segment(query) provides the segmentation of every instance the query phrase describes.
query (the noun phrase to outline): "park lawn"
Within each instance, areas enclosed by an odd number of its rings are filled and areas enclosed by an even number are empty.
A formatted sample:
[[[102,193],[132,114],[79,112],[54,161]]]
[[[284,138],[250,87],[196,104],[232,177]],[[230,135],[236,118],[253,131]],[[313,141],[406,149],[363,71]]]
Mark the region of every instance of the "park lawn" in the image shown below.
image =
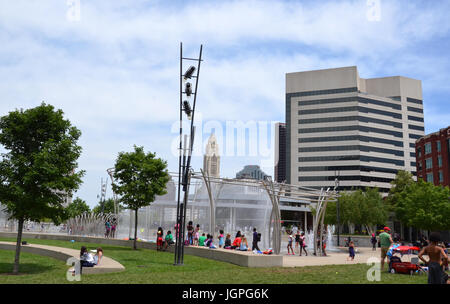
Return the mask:
[[[371,284],[375,283],[388,284],[427,284],[427,275],[409,275],[382,273],[380,282],[369,282],[366,277],[367,270],[371,267],[364,264],[300,267],[290,268],[275,267],[271,268],[249,268],[193,256],[185,255],[183,266],[173,266],[174,258],[173,253],[145,249],[133,250],[128,247],[115,246],[86,243],[73,243],[66,241],[31,239],[24,238],[28,243],[64,247],[78,250],[83,244],[90,249],[102,247],[105,255],[118,261],[127,269],[122,272],[116,273],[83,275],[81,282],[71,282],[66,280],[66,272],[69,267],[63,261],[27,253],[21,253],[19,276],[7,275],[13,270],[14,251],[0,250],[0,284],[30,283],[35,284],[93,284],[97,283],[108,284],[246,284]],[[15,239],[7,238],[0,238],[0,241],[15,241]]]

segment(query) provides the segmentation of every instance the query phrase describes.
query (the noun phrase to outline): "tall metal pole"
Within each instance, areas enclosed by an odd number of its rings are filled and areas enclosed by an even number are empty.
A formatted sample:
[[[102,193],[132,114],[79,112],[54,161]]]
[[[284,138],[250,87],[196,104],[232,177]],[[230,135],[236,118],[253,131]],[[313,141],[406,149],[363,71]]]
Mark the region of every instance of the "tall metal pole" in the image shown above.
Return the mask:
[[[337,245],[339,248],[340,244],[340,219],[339,202],[339,198],[337,198],[336,201],[337,219]],[[335,192],[337,193],[339,185],[339,175],[340,173],[339,170],[337,175],[335,170]]]
[[[195,128],[193,124],[194,123],[196,102],[198,83],[202,53],[202,44],[200,47],[200,52],[199,59],[185,58],[183,57],[182,46],[182,42],[180,45],[180,146],[179,163],[178,186],[177,218],[177,232],[175,254],[175,265],[182,265],[184,258],[184,246],[185,226],[187,205],[189,193],[190,177],[190,166],[194,140]],[[193,92],[194,98],[191,116],[190,136],[189,145],[187,151],[187,160],[185,156],[182,161],[183,148],[182,150],[182,131],[183,93],[182,81],[183,75],[183,59],[199,61],[198,62],[195,88],[195,92]],[[183,202],[181,202],[181,186],[183,187],[184,197]]]

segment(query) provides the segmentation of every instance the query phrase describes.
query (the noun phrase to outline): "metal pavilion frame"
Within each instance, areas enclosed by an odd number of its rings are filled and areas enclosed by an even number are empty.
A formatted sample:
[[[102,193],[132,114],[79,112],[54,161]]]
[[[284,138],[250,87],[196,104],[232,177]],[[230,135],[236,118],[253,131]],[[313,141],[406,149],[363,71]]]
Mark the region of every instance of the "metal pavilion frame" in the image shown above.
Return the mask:
[[[275,254],[279,254],[281,250],[281,225],[280,198],[285,197],[294,200],[315,202],[316,204],[313,229],[314,233],[314,253],[316,254],[317,251],[322,252],[322,238],[319,239],[319,246],[317,246],[317,241],[318,235],[324,235],[324,219],[328,202],[337,200],[338,194],[335,186],[333,189],[327,188],[325,191],[323,187],[320,190],[312,188],[282,183],[273,182],[270,177],[263,180],[235,179],[212,177],[202,170],[199,172],[191,172],[190,179],[198,179],[202,180],[207,190],[210,206],[210,227],[215,227],[215,222],[216,199],[224,184],[232,185],[258,187],[265,190],[269,197],[272,204],[272,208],[269,232],[272,231],[272,234],[269,233],[269,244],[272,243],[272,248]],[[213,194],[212,183],[220,184],[215,197]]]

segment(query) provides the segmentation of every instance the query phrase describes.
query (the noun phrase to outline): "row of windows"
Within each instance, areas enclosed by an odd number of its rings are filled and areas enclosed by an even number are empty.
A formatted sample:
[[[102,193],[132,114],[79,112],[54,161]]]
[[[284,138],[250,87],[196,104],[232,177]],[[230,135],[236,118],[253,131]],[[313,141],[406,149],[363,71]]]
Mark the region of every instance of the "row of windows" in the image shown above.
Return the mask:
[[[409,107],[408,105],[407,110],[410,111],[419,113],[423,113],[423,109],[413,107]]]
[[[390,178],[385,178],[370,176],[361,176],[357,175],[355,176],[340,176],[339,179],[340,181],[351,180],[367,182],[378,182],[389,183],[394,179]],[[334,181],[336,177],[332,176],[300,176],[302,177],[298,177],[298,181],[302,182],[311,181]]]
[[[409,128],[410,129],[422,131],[424,131],[424,127],[422,126],[418,126],[409,124],[408,126]]]
[[[434,183],[434,174],[431,172],[426,174],[426,181],[429,182]],[[439,183],[443,183],[444,181],[444,179],[443,172],[441,171],[438,172],[439,178]]]
[[[408,115],[408,120],[416,121],[420,122],[424,122],[424,118],[423,117],[419,117],[413,116]]]
[[[300,124],[325,123],[332,122],[354,121],[356,121],[368,123],[374,123],[388,125],[392,126],[396,128],[402,128],[402,123],[379,119],[366,117],[362,116],[346,116],[344,117],[332,117],[324,118],[306,119],[302,119],[298,120],[299,125]]]
[[[371,113],[381,115],[388,116],[393,118],[402,119],[402,115],[398,113],[396,113],[385,111],[374,109],[357,106],[353,106],[349,107],[327,108],[320,109],[300,110],[298,111],[298,115],[320,114],[329,113],[343,112],[356,111],[363,113]]]
[[[350,87],[352,88],[347,88],[333,89],[323,90],[309,91],[292,93],[286,94],[290,97],[294,97],[311,96],[317,95],[336,94],[354,92],[358,92],[357,87]]]
[[[407,98],[407,102],[415,103],[418,104],[422,105],[423,103],[423,101],[421,100],[408,97]]]
[[[337,103],[350,102],[354,102],[356,101],[365,104],[371,104],[388,107],[393,108],[391,109],[401,110],[401,105],[399,104],[395,104],[383,101],[372,99],[356,96],[351,97],[331,98],[330,99],[308,100],[306,100],[298,101],[298,106],[318,105],[323,104]]]
[[[404,161],[377,157],[373,157],[358,155],[345,155],[343,156],[324,156],[304,157],[300,157],[298,158],[298,162],[306,162],[337,161],[341,161],[358,160],[366,162],[375,162],[388,163],[400,166],[404,166]]]
[[[303,167],[299,167],[298,170],[300,172],[306,172],[327,171],[353,171],[374,172],[397,174],[399,170],[393,169],[376,167],[368,166],[352,165],[348,165],[350,166],[321,166]]]
[[[331,127],[313,128],[309,128],[299,129],[298,132],[302,134],[307,133],[329,132],[351,131],[358,130],[356,131],[366,132],[370,132],[383,134],[392,135],[392,136],[402,138],[403,136],[402,132],[399,132],[388,130],[378,128],[374,128],[356,125],[357,126],[345,126]]]
[[[401,96],[392,96],[388,98],[398,101],[401,101]]]
[[[393,145],[399,147],[403,147],[403,142],[399,141],[391,140],[380,138],[364,136],[356,135],[348,135],[346,136],[336,136],[322,137],[300,138],[298,139],[298,143],[324,142],[335,141],[342,141],[357,140],[365,142],[374,142]]]
[[[387,149],[383,148],[379,148],[371,146],[353,145],[349,145],[347,146],[336,146],[314,147],[310,147],[300,148],[299,147],[298,152],[318,152],[341,151],[351,151],[353,150],[367,152],[376,152],[381,153],[392,154],[398,156],[404,156],[404,152],[402,151]]]
[[[415,139],[419,139],[419,138],[423,137],[423,135],[413,134],[409,134],[409,138]]]

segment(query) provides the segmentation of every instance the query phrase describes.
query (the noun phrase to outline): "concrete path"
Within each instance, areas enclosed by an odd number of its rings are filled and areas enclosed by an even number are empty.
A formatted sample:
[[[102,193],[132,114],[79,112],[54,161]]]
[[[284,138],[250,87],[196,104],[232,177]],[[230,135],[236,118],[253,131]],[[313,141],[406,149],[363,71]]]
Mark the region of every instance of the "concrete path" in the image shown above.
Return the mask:
[[[66,262],[70,257],[74,257],[79,259],[80,251],[78,250],[60,247],[36,244],[21,245],[21,251],[50,257]],[[92,267],[83,267],[83,274],[95,274],[102,273],[119,272],[125,270],[125,267],[118,262],[104,255],[103,255],[100,261],[99,265]],[[12,242],[0,242],[0,249],[7,250],[16,250],[16,243]],[[88,250],[94,250],[97,248],[91,248],[88,246],[86,246]]]
[[[283,255],[283,267],[299,267],[310,266],[333,265],[347,265],[363,263],[367,263],[369,258],[374,257],[380,260],[381,251],[378,247],[376,251],[372,251],[372,248],[357,248],[358,251],[355,256],[354,261],[347,261],[348,255],[348,248],[340,247],[341,252],[327,252],[327,256],[316,256],[312,255],[312,251],[308,251],[308,256],[305,256],[303,252],[301,257],[296,250],[296,255]]]

